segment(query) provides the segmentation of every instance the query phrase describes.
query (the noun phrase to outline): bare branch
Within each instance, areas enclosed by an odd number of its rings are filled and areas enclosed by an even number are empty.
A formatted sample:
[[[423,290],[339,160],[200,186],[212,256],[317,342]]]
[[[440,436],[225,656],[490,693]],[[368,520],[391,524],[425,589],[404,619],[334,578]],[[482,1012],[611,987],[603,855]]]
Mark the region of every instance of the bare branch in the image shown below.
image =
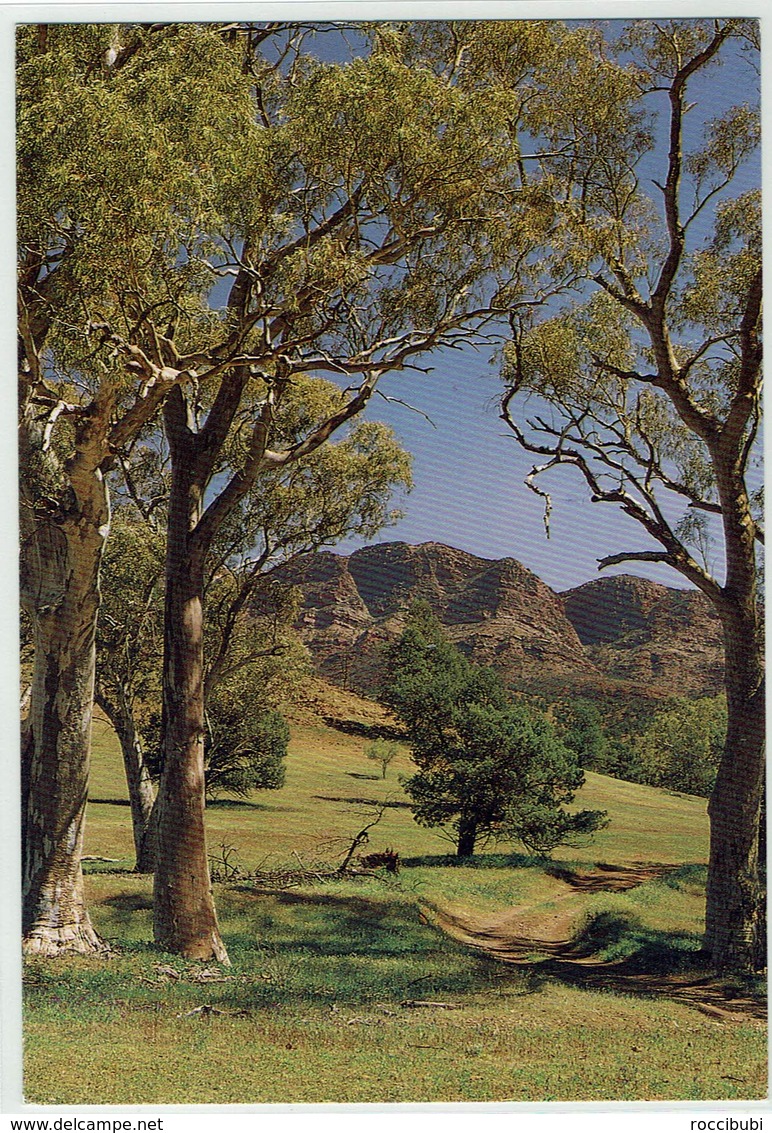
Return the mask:
[[[436,424],[429,415],[416,407],[401,399],[384,393],[380,389],[376,389],[374,393],[388,403],[398,404],[417,414],[425,419],[433,428],[437,428]],[[417,367],[405,367],[414,369]]]
[[[662,313],[683,256],[685,228],[681,221],[679,211],[679,192],[683,159],[682,150],[682,132],[685,90],[689,78],[713,58],[730,32],[729,26],[718,27],[713,37],[707,46],[679,69],[668,92],[670,103],[670,129],[667,178],[663,189],[665,213],[669,242],[668,251],[652,296],[652,310]]]
[[[599,569],[603,569],[626,562],[634,561],[660,563],[669,565],[677,569],[677,565],[674,559],[666,551],[643,551],[639,552],[624,552],[606,556],[597,560]]]

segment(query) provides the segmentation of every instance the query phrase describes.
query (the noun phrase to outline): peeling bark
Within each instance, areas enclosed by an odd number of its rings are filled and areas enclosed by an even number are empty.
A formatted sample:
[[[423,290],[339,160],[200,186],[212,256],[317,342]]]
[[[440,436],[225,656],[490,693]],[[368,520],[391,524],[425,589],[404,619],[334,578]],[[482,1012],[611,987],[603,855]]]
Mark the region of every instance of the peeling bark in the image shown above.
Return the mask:
[[[726,579],[718,609],[724,632],[728,724],[725,749],[709,805],[711,827],[710,858],[707,893],[705,947],[717,969],[754,970],[766,966],[766,917],[759,851],[765,780],[765,688],[762,626],[756,593],[755,530],[737,453],[716,451],[714,458],[722,510],[727,562]],[[734,442],[739,451],[741,436]]]
[[[744,696],[730,713],[726,752],[709,805],[711,831],[706,916],[705,947],[717,969],[758,970],[766,965],[766,921],[760,875],[759,843],[764,783],[764,697],[762,684],[751,698]]]
[[[35,655],[29,714],[25,724],[22,757],[22,806],[23,852],[22,911],[24,950],[47,957],[63,951],[95,952],[105,947],[94,932],[85,906],[81,865],[90,752],[95,656],[95,626],[99,606],[98,571],[108,520],[106,492],[101,477],[94,477],[91,503],[60,523],[48,518],[35,521],[29,534],[21,591],[33,624]]]

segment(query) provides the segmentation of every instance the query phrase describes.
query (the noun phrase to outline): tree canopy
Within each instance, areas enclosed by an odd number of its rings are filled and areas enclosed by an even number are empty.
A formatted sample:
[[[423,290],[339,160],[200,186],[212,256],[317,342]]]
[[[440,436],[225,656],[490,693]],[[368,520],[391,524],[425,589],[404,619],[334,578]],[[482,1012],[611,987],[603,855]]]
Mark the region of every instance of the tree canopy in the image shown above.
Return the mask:
[[[164,725],[168,750],[187,751],[192,766],[173,783],[165,760],[159,835],[172,831],[160,857],[182,869],[208,910],[188,923],[212,923],[189,948],[224,954],[209,904],[202,823],[178,822],[173,812],[185,783],[193,784],[203,807],[202,754],[203,659],[201,630],[175,648],[175,635],[186,622],[182,590],[193,588],[201,612],[206,561],[218,532],[260,477],[302,462],[363,409],[384,373],[415,364],[429,349],[473,338],[490,315],[490,250],[503,232],[500,193],[507,183],[506,150],[489,111],[458,88],[447,69],[400,60],[390,37],[362,27],[361,48],[342,63],[324,63],[307,48],[315,35],[340,35],[334,25],[272,24],[26,25],[19,30],[19,338],[23,479],[24,595],[37,639],[24,763],[25,931],[29,948],[98,947],[82,899],[78,850],[86,788],[100,558],[110,525],[104,475],[127,453],[161,406],[173,465],[167,542],[164,691],[192,689],[189,703],[166,703]],[[343,388],[330,415],[287,444],[279,422],[288,391],[303,377],[333,376]],[[157,927],[163,944],[187,949],[163,927],[189,922],[161,902],[193,889],[157,878]]]
[[[758,182],[757,22],[730,20],[634,21],[614,45],[637,89],[637,130],[592,146],[566,115],[537,158],[538,178],[560,215],[565,240],[551,251],[578,270],[577,290],[547,308],[515,312],[504,358],[505,393],[501,414],[525,450],[537,457],[527,482],[550,504],[541,480],[563,466],[582,476],[593,502],[614,504],[648,534],[648,545],[604,557],[601,568],[627,561],[667,564],[708,595],[722,622],[725,646],[728,725],[725,751],[710,804],[711,840],[706,945],[718,965],[753,966],[764,954],[763,897],[759,883],[758,844],[763,785],[764,727],[763,646],[757,592],[756,544],[763,541],[757,471],[761,397],[761,325],[760,192],[744,175]],[[697,84],[725,59],[746,76],[740,87],[747,100],[712,116],[701,105]],[[704,551],[711,534],[720,535],[722,555],[714,568]],[[689,127],[700,111],[700,130]]]
[[[387,653],[387,679],[381,696],[403,724],[418,771],[403,782],[418,823],[451,830],[459,856],[472,856],[479,839],[518,839],[532,853],[548,853],[559,844],[572,844],[605,824],[603,813],[585,810],[572,814],[564,809],[585,780],[576,755],[562,744],[546,717],[524,705],[511,703],[494,672],[470,664],[443,635],[439,624],[423,605],[413,607],[403,634]]]

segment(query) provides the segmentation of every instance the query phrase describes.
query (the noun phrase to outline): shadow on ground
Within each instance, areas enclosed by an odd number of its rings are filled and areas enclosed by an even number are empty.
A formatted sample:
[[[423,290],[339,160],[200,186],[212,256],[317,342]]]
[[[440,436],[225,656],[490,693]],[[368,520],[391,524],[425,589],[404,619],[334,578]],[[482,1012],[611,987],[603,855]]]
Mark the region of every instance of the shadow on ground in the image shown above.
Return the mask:
[[[343,796],[332,796],[314,795],[313,798],[323,801],[337,802],[356,805],[364,805],[376,808],[382,807],[388,809],[392,808],[396,809],[407,808],[409,809],[411,804],[398,800],[380,800],[375,798]]]
[[[532,867],[545,868],[545,858],[518,853],[502,854],[490,853],[492,854],[477,854],[471,857],[460,857],[454,854],[415,856],[401,859],[403,867],[424,867],[463,868],[480,870],[508,868],[517,869]]]
[[[524,909],[508,910],[494,917],[475,917],[431,907],[437,923],[453,938],[505,965],[527,971],[540,980],[554,980],[573,986],[632,995],[664,997],[685,1002],[721,1023],[766,1020],[766,987],[761,978],[721,978],[710,970],[698,936],[687,933],[667,933],[647,928],[634,915],[605,911],[590,913],[570,935],[559,936],[559,928],[568,928],[569,914],[541,924]],[[572,889],[588,892],[625,890],[660,877],[667,884],[688,883],[698,866],[674,867],[643,864],[625,868],[604,864],[591,871],[576,871],[560,866],[549,871]]]

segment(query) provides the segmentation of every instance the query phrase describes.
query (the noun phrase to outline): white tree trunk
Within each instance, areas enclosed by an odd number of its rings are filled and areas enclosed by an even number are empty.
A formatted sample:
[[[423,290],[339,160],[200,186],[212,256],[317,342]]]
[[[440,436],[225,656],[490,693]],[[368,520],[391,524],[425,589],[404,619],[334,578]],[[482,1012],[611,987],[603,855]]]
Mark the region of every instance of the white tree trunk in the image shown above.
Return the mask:
[[[85,905],[81,864],[89,767],[94,679],[96,619],[99,605],[98,574],[101,551],[107,531],[107,502],[100,476],[95,481],[95,510],[62,518],[39,518],[34,524],[26,550],[22,591],[33,624],[35,657],[28,718],[25,723],[22,762],[23,895],[22,900],[24,950],[33,954],[54,955],[64,950],[88,952],[105,948],[93,930]]]

